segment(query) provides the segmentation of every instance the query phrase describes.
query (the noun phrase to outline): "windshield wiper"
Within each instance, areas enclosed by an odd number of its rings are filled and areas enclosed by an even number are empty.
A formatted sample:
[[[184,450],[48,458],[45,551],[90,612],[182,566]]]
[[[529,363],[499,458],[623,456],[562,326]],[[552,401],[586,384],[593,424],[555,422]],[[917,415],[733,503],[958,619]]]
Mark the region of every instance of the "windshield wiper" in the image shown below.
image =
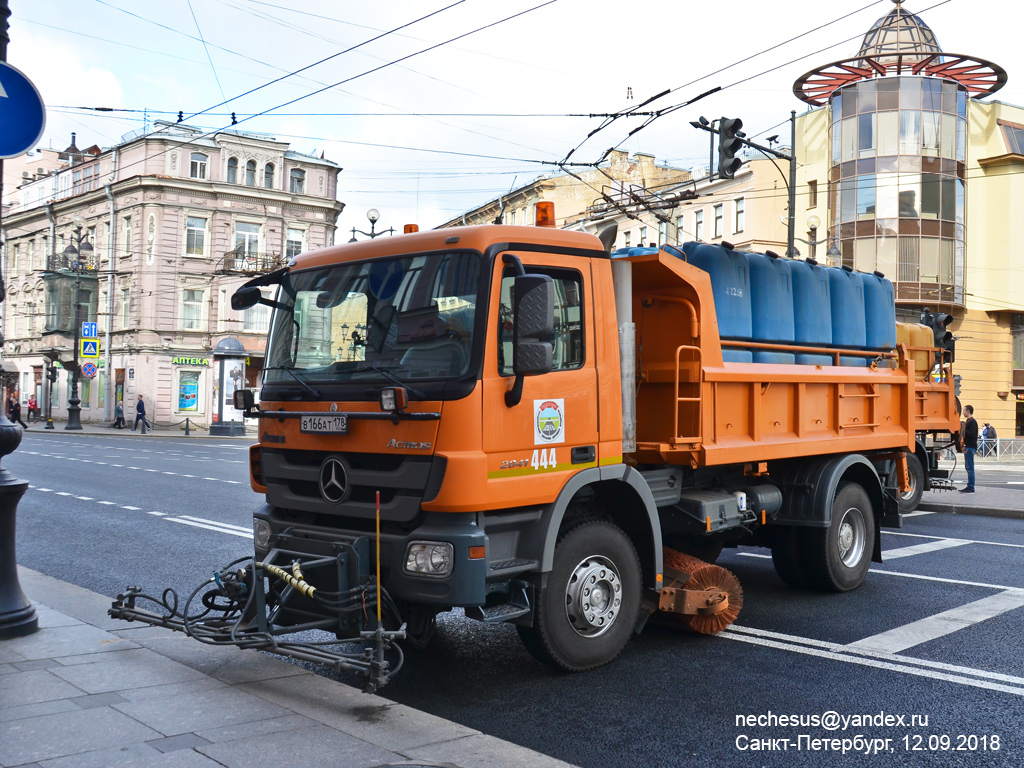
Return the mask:
[[[356,370],[363,370],[370,369],[387,379],[392,383],[405,388],[412,394],[422,400],[426,399],[426,395],[419,391],[400,379],[399,377],[387,370],[379,367],[370,363],[366,363],[363,367]]]
[[[264,370],[269,371],[278,370],[282,370],[288,373],[303,387],[314,397],[319,399],[322,395],[317,390],[312,387],[299,376],[291,367],[283,366],[266,367]]]

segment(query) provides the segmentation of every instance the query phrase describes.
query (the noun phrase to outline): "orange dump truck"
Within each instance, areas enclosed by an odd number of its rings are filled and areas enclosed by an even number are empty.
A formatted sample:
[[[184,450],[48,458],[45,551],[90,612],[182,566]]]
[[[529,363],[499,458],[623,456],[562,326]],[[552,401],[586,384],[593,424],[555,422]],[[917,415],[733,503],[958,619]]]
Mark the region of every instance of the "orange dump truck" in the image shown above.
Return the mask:
[[[699,630],[714,631],[736,616],[741,593],[727,571],[710,565],[723,546],[750,545],[770,548],[777,572],[788,584],[841,592],[857,587],[880,554],[879,526],[901,526],[899,498],[930,463],[919,436],[959,429],[950,367],[943,361],[928,375],[936,351],[891,344],[884,351],[725,337],[725,313],[710,274],[680,250],[612,254],[613,230],[596,235],[545,228],[494,225],[440,230],[337,246],[299,255],[280,271],[249,281],[232,299],[237,310],[262,302],[274,308],[259,406],[249,391],[236,394],[236,404],[258,418],[259,438],[250,453],[251,483],[267,502],[254,513],[255,563],[217,576],[222,598],[235,601],[234,643],[247,631],[322,628],[342,637],[406,637],[413,643],[429,641],[437,614],[457,608],[481,622],[512,621],[533,656],[563,671],[586,670],[611,661],[654,611],[680,614]],[[388,679],[381,653],[372,655],[377,685]],[[756,354],[783,362],[745,362]],[[225,623],[202,631],[224,636]]]

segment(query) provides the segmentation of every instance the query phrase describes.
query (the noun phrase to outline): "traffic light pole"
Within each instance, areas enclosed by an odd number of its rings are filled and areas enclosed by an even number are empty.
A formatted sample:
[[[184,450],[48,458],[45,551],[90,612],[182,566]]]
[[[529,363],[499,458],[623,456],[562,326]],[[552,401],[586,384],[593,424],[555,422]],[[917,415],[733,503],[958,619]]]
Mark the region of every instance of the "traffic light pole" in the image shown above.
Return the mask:
[[[792,257],[795,253],[796,165],[795,149],[796,135],[796,113],[794,109],[791,113],[791,148],[789,154],[759,144],[743,137],[734,134],[729,138],[744,145],[780,159],[788,161],[789,165],[788,194],[787,245],[787,256]],[[721,131],[715,128],[713,124],[702,117],[699,121],[689,123],[694,127],[714,134],[718,134],[721,141]],[[713,178],[713,173],[709,173],[709,179]],[[713,151],[711,160],[713,169]]]

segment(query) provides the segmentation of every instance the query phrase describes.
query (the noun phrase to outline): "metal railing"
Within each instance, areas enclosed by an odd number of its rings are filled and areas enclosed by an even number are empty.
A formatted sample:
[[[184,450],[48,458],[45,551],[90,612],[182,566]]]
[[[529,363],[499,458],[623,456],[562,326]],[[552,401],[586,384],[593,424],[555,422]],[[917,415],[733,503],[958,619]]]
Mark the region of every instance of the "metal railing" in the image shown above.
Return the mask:
[[[236,249],[226,253],[219,262],[217,270],[219,273],[232,274],[258,274],[270,272],[284,265],[285,260],[280,253],[268,253]]]
[[[989,458],[1008,461],[1024,461],[1024,438],[1013,438],[1009,439],[997,438],[993,441],[979,441],[978,458]]]

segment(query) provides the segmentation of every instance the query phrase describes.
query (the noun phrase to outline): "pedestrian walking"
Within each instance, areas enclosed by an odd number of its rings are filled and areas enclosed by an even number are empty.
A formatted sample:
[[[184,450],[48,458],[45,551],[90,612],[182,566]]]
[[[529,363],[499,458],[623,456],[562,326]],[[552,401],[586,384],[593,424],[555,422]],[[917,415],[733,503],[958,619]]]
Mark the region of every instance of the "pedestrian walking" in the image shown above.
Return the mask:
[[[140,420],[142,423],[142,433],[146,434],[147,429],[152,429],[151,425],[146,418],[146,409],[143,395],[139,394],[136,406],[137,415],[131,432],[136,432],[138,429]]]
[[[36,399],[35,395],[30,395],[28,402],[28,418],[29,422],[38,421],[40,416],[37,399]]]
[[[962,413],[967,417],[962,431],[967,479],[967,486],[959,491],[963,493],[975,493],[975,454],[978,448],[979,432],[978,424],[974,417],[974,410],[972,405],[965,405]]]
[[[11,404],[10,422],[21,424],[24,429],[28,429],[28,425],[21,420],[21,405],[18,399],[16,397]]]
[[[115,406],[114,412],[115,420],[112,426],[113,428],[122,429],[125,427],[125,423],[123,407],[123,401],[118,400]]]

